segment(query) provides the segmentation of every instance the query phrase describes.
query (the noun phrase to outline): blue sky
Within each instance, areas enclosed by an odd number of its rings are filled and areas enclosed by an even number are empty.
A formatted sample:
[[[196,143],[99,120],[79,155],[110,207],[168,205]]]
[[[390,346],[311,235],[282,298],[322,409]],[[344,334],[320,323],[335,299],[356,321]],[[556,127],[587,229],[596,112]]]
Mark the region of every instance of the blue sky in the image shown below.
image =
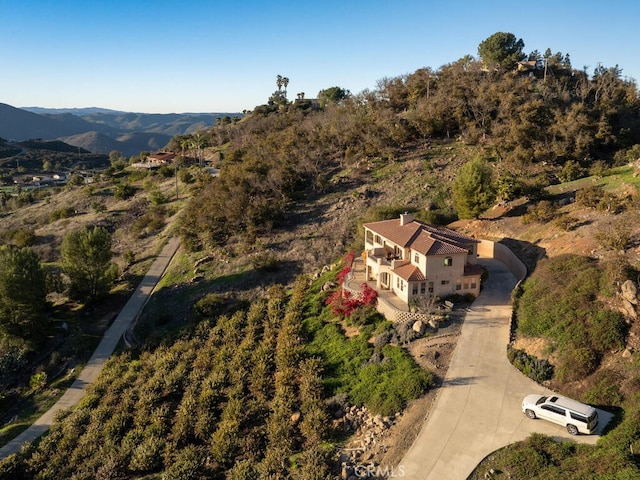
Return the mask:
[[[315,97],[320,89],[338,86],[354,93],[375,88],[379,79],[410,73],[425,66],[437,69],[468,54],[476,57],[478,44],[495,32],[509,32],[524,40],[526,53],[533,50],[569,53],[573,67],[591,72],[600,63],[607,68],[618,64],[624,75],[640,81],[640,38],[636,32],[640,21],[640,3],[636,0],[610,0],[606,2],[587,0],[521,2],[496,0],[296,0],[269,1],[251,0],[155,0],[0,0],[0,51],[3,67],[0,76],[0,102],[19,107],[35,106],[57,108],[96,106],[126,111],[156,113],[185,112],[239,112],[265,103],[276,88],[276,75],[289,77],[288,97],[293,100],[300,91],[308,98]]]

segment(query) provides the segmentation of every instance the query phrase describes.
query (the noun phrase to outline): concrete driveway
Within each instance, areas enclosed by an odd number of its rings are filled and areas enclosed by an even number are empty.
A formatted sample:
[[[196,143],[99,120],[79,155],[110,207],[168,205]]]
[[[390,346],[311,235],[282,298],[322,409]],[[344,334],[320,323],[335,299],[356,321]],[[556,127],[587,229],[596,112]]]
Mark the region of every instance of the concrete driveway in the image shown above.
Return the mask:
[[[125,331],[130,327],[135,319],[142,310],[157,283],[160,279],[179,245],[179,240],[171,237],[135,291],[107,331],[85,367],[71,386],[56,403],[27,429],[0,449],[0,460],[18,452],[23,443],[37,439],[49,429],[58,411],[68,409],[76,405],[85,394],[85,388],[98,377],[106,361],[110,357]]]
[[[549,393],[551,392],[527,378],[511,365],[506,357],[506,349],[509,339],[509,326],[512,313],[510,295],[516,284],[516,279],[502,262],[494,259],[483,259],[479,262],[489,270],[489,277],[481,293],[467,313],[458,343],[442,386],[429,416],[426,420],[419,435],[396,470],[408,479],[453,480],[466,479],[482,459],[492,452],[511,443],[525,439],[534,431],[558,438],[594,444],[600,436],[570,436],[564,428],[542,420],[530,420],[521,411],[521,400],[529,393]],[[599,433],[613,416],[599,409],[600,421]]]

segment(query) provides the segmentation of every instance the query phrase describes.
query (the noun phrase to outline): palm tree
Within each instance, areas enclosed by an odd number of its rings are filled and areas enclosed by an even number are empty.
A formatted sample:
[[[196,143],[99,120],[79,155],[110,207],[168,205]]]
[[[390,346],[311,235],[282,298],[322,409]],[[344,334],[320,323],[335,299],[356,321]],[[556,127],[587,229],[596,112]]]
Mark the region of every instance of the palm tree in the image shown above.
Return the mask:
[[[282,84],[284,87],[284,97],[286,100],[287,94],[287,87],[289,83],[289,78],[287,77],[283,77],[282,80]]]
[[[203,150],[202,150],[206,143],[205,137],[199,132],[192,135],[191,144],[192,148],[196,149],[199,166],[203,166]]]
[[[278,91],[281,91],[284,79],[283,78],[281,75],[277,75],[277,79],[276,83],[277,85]]]

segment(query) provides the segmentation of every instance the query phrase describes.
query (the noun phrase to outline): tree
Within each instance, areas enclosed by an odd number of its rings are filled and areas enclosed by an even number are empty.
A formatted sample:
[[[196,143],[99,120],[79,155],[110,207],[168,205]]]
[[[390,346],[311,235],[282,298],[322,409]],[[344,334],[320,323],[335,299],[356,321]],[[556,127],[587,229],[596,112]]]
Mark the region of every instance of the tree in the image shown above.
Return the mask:
[[[0,251],[0,332],[3,337],[7,336],[21,339],[29,343],[36,341],[45,333],[42,327],[45,320],[46,299],[45,277],[37,254],[30,248],[20,248],[12,246],[1,246]]]
[[[111,247],[112,243],[111,236],[107,230],[101,227],[95,227],[91,229],[86,228],[82,230],[69,233],[64,237],[61,248],[63,268],[70,280],[70,295],[74,298],[89,301],[97,299],[107,294],[114,283],[117,273],[117,266],[111,262],[112,254]]]
[[[330,103],[338,103],[348,97],[350,94],[349,90],[343,89],[337,86],[321,90],[318,94],[318,99],[320,103],[323,107]]]
[[[511,33],[497,32],[480,43],[478,47],[478,53],[481,58],[487,67],[496,67],[500,69],[510,69],[519,61],[523,60],[526,56],[523,52],[524,44],[523,39],[518,39]]]
[[[475,159],[462,166],[453,184],[453,201],[460,218],[476,218],[483,212],[492,205],[495,199],[495,192],[492,181],[492,169],[483,159]]]

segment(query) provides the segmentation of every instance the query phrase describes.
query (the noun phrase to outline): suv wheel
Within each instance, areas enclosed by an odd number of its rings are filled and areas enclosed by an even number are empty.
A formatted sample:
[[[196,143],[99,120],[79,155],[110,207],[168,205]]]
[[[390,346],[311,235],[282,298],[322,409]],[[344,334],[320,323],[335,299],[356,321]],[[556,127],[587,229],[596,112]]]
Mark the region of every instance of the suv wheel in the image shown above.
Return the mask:
[[[577,435],[578,433],[578,428],[575,426],[571,424],[568,424],[566,428],[567,428],[568,433],[571,435]]]
[[[535,412],[527,408],[525,412],[527,417],[531,419],[536,419],[536,415]]]

